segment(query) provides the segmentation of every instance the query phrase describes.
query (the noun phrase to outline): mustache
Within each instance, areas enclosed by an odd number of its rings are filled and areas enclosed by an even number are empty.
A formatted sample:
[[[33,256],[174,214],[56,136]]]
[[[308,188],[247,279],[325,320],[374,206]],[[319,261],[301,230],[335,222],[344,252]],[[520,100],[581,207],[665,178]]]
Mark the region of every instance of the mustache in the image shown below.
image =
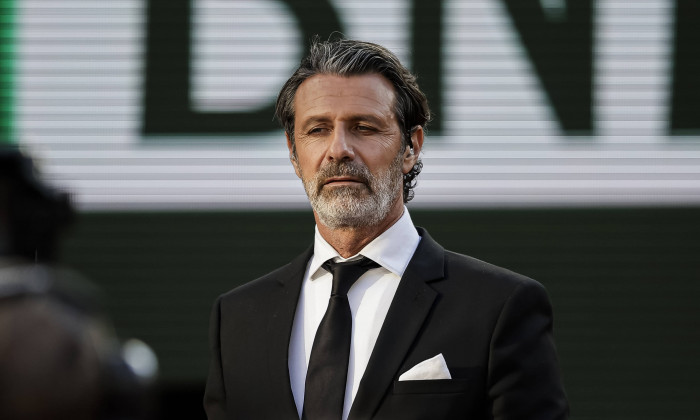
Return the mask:
[[[366,166],[345,162],[334,161],[320,168],[316,175],[316,186],[319,192],[321,190],[328,179],[334,177],[348,176],[356,178],[366,185],[369,189],[371,182],[372,174]]]

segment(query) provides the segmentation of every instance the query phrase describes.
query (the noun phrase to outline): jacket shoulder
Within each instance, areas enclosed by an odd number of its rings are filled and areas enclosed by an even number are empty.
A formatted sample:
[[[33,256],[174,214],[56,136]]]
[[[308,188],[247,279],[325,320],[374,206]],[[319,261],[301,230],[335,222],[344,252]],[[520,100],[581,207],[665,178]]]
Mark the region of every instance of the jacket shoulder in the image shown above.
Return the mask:
[[[544,287],[536,281],[526,276],[507,269],[470,256],[447,250],[434,240],[424,228],[417,227],[418,231],[422,238],[421,243],[414,258],[427,259],[434,261],[429,269],[423,269],[425,273],[430,273],[437,279],[448,280],[432,283],[434,287],[450,289],[459,292],[471,294],[476,293],[485,293],[490,296],[499,295],[509,295],[518,289],[539,289],[540,293],[544,292]]]
[[[486,262],[476,258],[451,251],[445,251],[445,277],[453,279],[459,282],[465,282],[471,286],[479,289],[502,293],[509,296],[513,291],[521,289],[535,289],[544,292],[544,288],[542,284],[535,280],[529,277],[502,267]]]
[[[264,299],[271,291],[276,291],[285,286],[293,286],[297,283],[300,285],[308,261],[312,253],[312,246],[304,252],[296,257],[288,263],[262,276],[241,285],[221,295],[220,299],[223,303],[240,299],[247,300]]]

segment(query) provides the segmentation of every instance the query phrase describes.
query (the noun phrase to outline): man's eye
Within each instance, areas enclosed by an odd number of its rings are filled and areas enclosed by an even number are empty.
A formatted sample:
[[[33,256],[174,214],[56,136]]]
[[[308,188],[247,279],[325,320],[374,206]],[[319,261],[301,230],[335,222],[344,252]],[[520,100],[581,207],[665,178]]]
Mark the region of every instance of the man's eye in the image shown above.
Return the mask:
[[[309,133],[307,134],[320,134],[326,131],[326,129],[322,127],[315,127],[317,128],[313,128],[307,132]]]
[[[369,132],[374,131],[374,128],[369,126],[362,125],[358,125],[357,128],[358,131],[365,132]]]

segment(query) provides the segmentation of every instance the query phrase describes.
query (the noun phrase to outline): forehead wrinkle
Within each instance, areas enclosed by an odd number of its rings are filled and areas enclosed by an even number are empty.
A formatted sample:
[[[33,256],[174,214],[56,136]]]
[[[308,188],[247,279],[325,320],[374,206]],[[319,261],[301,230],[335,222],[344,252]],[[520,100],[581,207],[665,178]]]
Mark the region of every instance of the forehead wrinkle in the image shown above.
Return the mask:
[[[339,113],[343,120],[357,120],[370,119],[397,121],[395,110],[396,96],[392,85],[379,74],[368,76],[379,76],[367,82],[361,80],[369,75],[351,76],[347,77],[321,74],[313,76],[302,83],[298,90],[294,101],[296,118],[300,117],[304,118],[301,123],[306,124],[310,121],[318,121],[322,119],[333,120]],[[347,81],[351,81],[351,85],[336,82],[340,79]],[[350,115],[341,115],[346,113]]]
[[[384,102],[383,100],[375,95],[361,94],[355,91],[339,92],[341,93],[335,92],[322,91],[317,93],[313,98],[305,98],[305,100],[308,104],[305,109],[312,109],[315,107],[322,107],[327,105],[323,102],[329,98],[340,99],[345,99],[346,104],[351,106],[356,105],[364,107],[368,106],[375,107],[377,109],[386,108],[387,110],[391,110],[395,99],[391,97],[389,103]],[[364,102],[366,101],[370,104]]]
[[[372,100],[373,104],[368,104],[362,101],[353,100],[353,98],[341,95],[333,95],[335,97],[348,99],[341,104],[329,104],[323,101],[321,96],[313,101],[317,103],[309,104],[302,109],[297,113],[311,114],[305,117],[305,121],[312,120],[316,121],[321,120],[332,120],[337,118],[344,121],[348,121],[371,120],[377,122],[383,118],[391,120],[395,120],[395,116],[393,108],[378,100]],[[331,95],[321,95],[324,97],[331,96]],[[315,113],[316,109],[320,112]]]

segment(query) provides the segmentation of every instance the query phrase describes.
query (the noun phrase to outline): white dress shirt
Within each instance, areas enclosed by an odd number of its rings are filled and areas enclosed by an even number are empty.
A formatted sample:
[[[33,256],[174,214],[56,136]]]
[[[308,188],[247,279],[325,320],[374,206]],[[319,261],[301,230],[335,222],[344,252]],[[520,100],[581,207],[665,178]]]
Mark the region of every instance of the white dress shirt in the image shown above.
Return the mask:
[[[366,256],[381,265],[381,267],[370,270],[358,279],[347,293],[353,320],[351,347],[343,413],[343,419],[347,419],[350,409],[379,333],[402,276],[421,239],[411,220],[408,210],[404,207],[403,215],[396,223],[366,246],[356,256],[346,259],[340,257],[338,253],[320,234],[316,226],[315,233],[314,254],[308,263],[295,315],[289,347],[289,369],[291,386],[298,413],[301,418],[303,406],[305,386],[305,379],[315,334],[327,308],[332,285],[332,275],[320,266],[331,257],[338,261],[344,261]]]

